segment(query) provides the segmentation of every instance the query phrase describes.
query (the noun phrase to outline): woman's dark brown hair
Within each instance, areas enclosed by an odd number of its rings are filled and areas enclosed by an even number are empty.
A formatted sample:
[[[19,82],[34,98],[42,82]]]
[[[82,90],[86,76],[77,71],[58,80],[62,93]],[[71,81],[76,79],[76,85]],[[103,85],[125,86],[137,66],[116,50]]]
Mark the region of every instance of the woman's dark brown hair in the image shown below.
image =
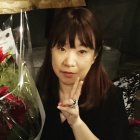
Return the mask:
[[[78,8],[65,8],[59,11],[59,12],[55,17],[49,33],[47,44],[46,54],[42,67],[41,67],[37,77],[37,87],[42,97],[44,104],[46,100],[52,96],[56,96],[54,94],[58,94],[59,82],[58,84],[58,79],[54,73],[52,68],[51,59],[51,50],[56,44],[60,46],[61,47],[63,47],[65,43],[67,38],[69,38],[70,45],[73,49],[75,47],[74,44],[75,37],[77,34],[80,40],[83,45],[90,48],[94,50],[96,54],[96,58],[94,63],[91,67],[86,77],[85,78],[81,93],[80,99],[79,100],[80,106],[86,109],[90,109],[91,107],[99,105],[101,101],[105,98],[108,90],[111,84],[111,82],[108,77],[102,66],[101,62],[102,50],[102,40],[101,35],[94,16],[93,15],[87,8],[80,7]],[[57,92],[54,93],[54,91],[57,91]]]

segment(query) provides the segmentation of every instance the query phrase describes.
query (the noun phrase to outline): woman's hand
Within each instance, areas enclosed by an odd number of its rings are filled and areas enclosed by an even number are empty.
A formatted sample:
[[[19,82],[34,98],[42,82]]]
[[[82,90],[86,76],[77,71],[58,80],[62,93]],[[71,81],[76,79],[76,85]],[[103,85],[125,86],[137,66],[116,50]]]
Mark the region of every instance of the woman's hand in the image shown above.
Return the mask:
[[[65,100],[64,101],[59,103],[57,107],[60,111],[61,109],[62,115],[66,118],[68,123],[69,123],[70,126],[74,126],[73,125],[78,123],[79,122],[80,122],[79,110],[78,101],[79,98],[81,93],[81,89],[82,87],[83,81],[80,81],[79,77],[78,77],[75,82],[71,92],[70,94],[70,98]]]

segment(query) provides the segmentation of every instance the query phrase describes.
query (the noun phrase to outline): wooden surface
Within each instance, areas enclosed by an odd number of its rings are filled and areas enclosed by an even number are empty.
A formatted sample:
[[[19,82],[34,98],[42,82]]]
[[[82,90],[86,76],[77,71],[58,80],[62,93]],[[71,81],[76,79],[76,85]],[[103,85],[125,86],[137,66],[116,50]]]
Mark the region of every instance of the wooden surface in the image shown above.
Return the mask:
[[[18,13],[22,10],[21,9],[24,11],[28,11],[31,10],[35,8],[39,9],[54,8],[72,7],[81,6],[85,6],[86,4],[85,5],[85,0],[0,0],[0,14],[5,14]]]
[[[0,14],[5,14],[18,13],[22,10],[21,9],[24,11],[27,11],[32,9],[32,3],[28,0],[1,0],[0,3]]]

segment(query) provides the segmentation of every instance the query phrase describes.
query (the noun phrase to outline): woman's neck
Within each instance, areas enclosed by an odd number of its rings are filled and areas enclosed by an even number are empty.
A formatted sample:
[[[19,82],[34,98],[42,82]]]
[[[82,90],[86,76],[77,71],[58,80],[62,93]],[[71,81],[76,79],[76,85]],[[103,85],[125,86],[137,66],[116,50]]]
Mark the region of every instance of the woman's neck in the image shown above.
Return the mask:
[[[70,97],[70,93],[73,87],[73,85],[69,85],[61,83],[60,82],[60,87],[59,91],[60,101],[64,100],[65,99],[69,99]]]

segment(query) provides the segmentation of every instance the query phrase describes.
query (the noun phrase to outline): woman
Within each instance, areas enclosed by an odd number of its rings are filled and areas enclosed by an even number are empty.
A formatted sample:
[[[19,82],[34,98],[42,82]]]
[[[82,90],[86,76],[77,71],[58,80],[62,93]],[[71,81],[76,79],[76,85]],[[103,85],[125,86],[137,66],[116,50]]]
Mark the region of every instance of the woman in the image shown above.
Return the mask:
[[[43,101],[46,114],[46,120],[42,135],[42,140],[111,140],[123,140],[127,139],[128,127],[128,122],[121,91],[117,88],[113,86],[107,75],[104,70],[101,64],[102,46],[102,41],[97,24],[95,18],[89,10],[80,6],[79,8],[65,8],[61,11],[59,13],[54,20],[50,32],[47,45],[46,56],[43,64],[39,72],[37,82],[37,86],[40,93]]]

